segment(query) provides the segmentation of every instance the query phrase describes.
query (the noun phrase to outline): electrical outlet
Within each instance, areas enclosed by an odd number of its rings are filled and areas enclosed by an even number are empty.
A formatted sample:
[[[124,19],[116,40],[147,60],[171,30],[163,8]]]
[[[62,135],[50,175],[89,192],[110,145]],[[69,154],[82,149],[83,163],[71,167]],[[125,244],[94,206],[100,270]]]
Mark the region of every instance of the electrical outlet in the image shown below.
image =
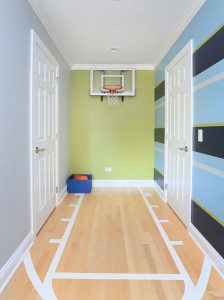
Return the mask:
[[[110,167],[105,167],[105,172],[112,172],[112,168]]]
[[[198,129],[198,142],[203,142],[203,129]]]

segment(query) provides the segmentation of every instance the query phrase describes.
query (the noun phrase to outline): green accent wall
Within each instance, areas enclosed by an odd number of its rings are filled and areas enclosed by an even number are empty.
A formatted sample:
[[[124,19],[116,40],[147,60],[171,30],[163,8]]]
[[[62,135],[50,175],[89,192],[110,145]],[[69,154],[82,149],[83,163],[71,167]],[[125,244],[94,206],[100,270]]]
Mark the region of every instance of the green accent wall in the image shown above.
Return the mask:
[[[125,102],[113,107],[107,105],[107,98],[104,96],[104,102],[100,102],[100,96],[89,96],[90,78],[90,71],[73,71],[71,83],[71,173],[92,173],[95,179],[153,179],[154,157],[154,71],[136,71],[136,97],[125,97]],[[105,172],[105,167],[111,167],[113,172]]]

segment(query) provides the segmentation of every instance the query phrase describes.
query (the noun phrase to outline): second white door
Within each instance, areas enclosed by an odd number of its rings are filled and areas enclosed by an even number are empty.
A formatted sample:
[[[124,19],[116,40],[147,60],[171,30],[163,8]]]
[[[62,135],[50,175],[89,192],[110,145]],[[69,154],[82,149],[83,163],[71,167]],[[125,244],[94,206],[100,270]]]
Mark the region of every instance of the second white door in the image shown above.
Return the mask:
[[[167,201],[174,211],[186,226],[188,226],[190,215],[191,187],[191,167],[192,139],[192,74],[192,58],[191,43],[189,43],[174,59],[169,65],[166,70],[166,153],[166,176],[165,180],[166,184],[166,191]]]

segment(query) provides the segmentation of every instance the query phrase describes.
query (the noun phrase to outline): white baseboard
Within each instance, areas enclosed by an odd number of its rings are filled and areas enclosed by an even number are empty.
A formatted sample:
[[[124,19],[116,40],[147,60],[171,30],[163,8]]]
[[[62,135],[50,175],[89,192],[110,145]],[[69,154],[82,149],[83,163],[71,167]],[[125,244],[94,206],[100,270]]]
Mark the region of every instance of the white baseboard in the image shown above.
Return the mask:
[[[190,224],[189,229],[189,234],[201,250],[213,266],[221,276],[224,280],[224,260],[212,246],[196,228],[193,224]]]
[[[93,187],[153,187],[154,185],[154,180],[93,180]]]
[[[167,201],[165,199],[165,193],[163,189],[158,185],[156,181],[154,181],[154,186],[153,186],[156,191],[160,197],[163,201]]]
[[[61,191],[59,195],[59,201],[58,205],[60,205],[63,201],[65,198],[67,194],[67,185],[65,185]]]
[[[34,240],[34,235],[31,231],[20,245],[9,259],[0,271],[0,295],[6,286],[13,275],[23,260],[25,256],[30,249],[33,244]]]

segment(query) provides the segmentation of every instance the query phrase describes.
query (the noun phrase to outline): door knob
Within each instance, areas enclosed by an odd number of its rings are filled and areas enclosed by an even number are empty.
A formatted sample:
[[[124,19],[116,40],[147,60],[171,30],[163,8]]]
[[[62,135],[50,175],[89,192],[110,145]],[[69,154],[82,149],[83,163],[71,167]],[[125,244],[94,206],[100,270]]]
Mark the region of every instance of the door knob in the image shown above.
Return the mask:
[[[181,148],[181,147],[177,149],[187,152],[188,152],[188,147],[186,145],[184,148]]]
[[[37,154],[40,153],[44,152],[46,149],[47,148],[42,148],[36,147],[35,151]]]

